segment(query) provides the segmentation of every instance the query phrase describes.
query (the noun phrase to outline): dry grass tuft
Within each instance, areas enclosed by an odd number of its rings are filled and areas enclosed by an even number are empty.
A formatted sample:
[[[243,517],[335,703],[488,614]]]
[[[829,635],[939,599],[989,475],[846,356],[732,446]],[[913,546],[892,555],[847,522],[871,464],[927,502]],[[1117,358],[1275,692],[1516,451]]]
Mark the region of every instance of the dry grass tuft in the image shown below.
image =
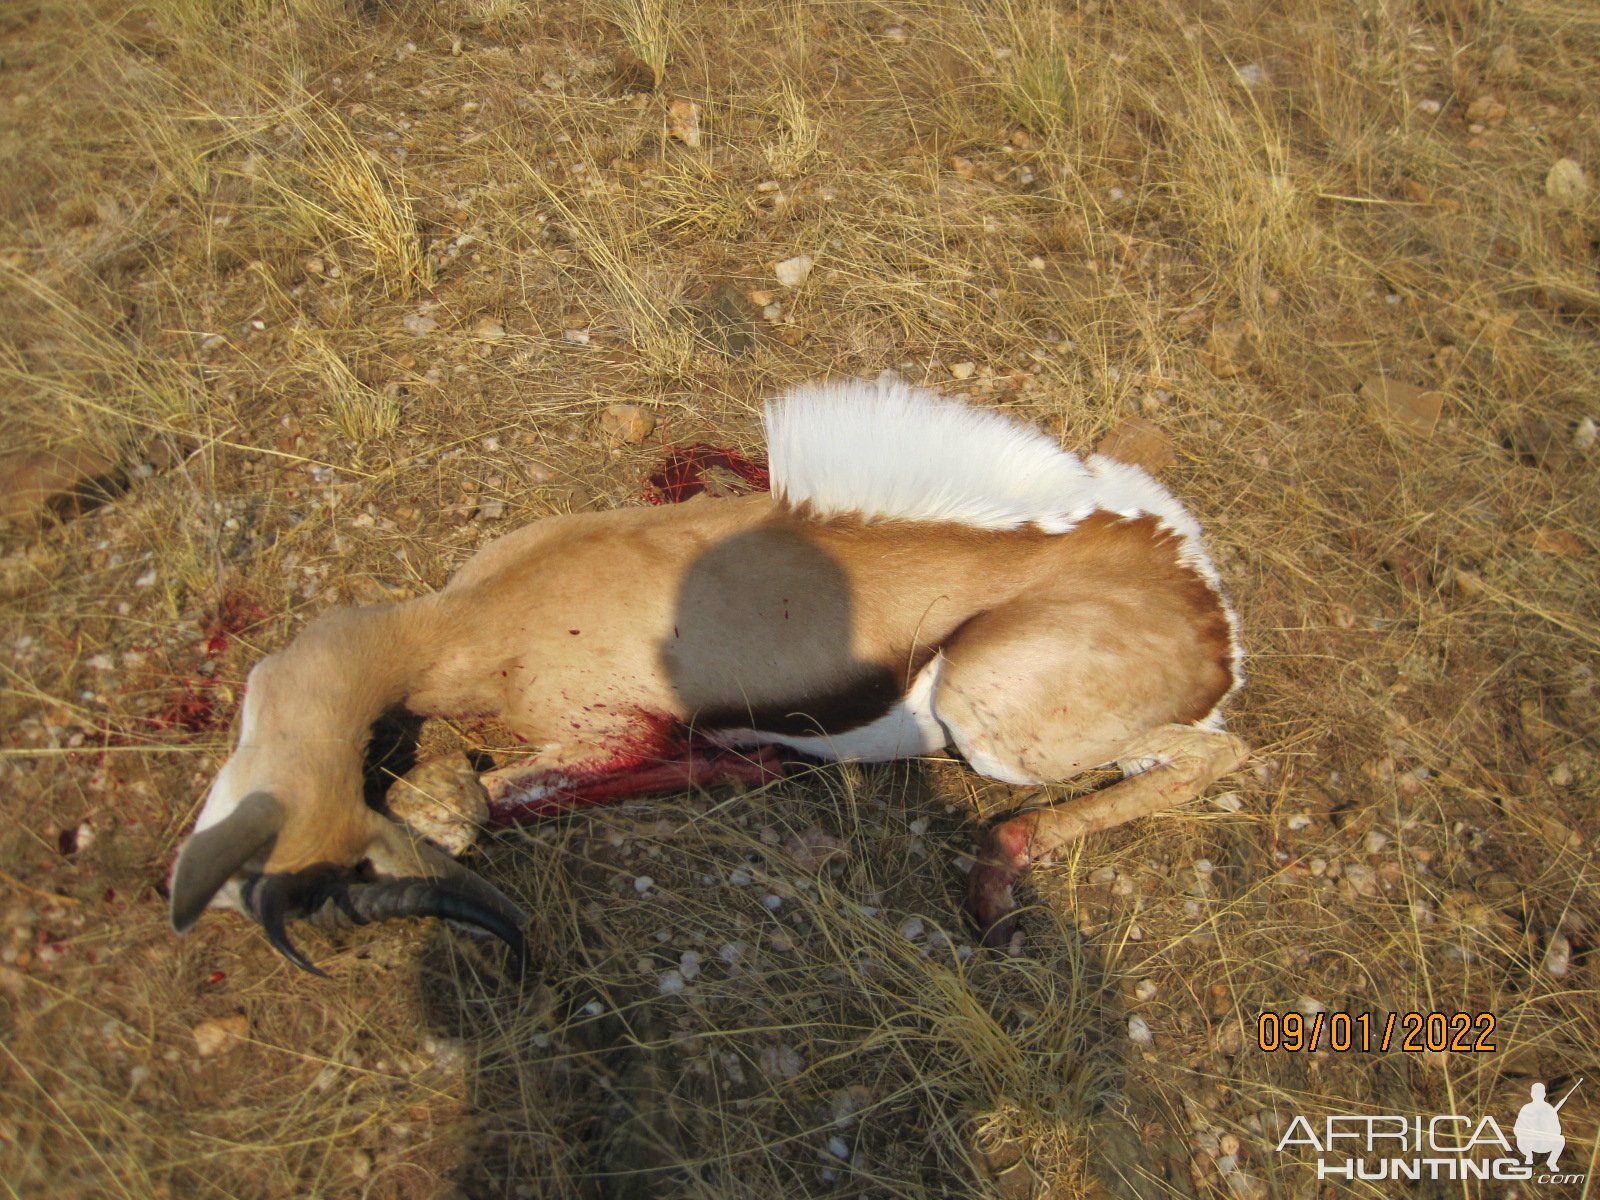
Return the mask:
[[[773,172],[782,178],[791,178],[802,173],[814,164],[822,144],[822,126],[802,93],[786,77],[769,105],[779,124],[779,136],[764,147],[763,153]]]
[[[432,268],[424,253],[415,213],[389,170],[380,166],[372,150],[361,144],[339,116],[310,94],[295,95],[292,85],[284,98],[277,88],[262,91],[268,110],[246,120],[246,127],[256,133],[257,148],[243,160],[239,175],[263,197],[256,218],[282,229],[296,244],[308,250],[351,245],[357,248],[382,290],[398,298],[409,298],[432,284]]]
[[[609,0],[612,19],[622,34],[629,52],[651,71],[654,86],[659,87],[665,78],[673,40],[675,15],[672,0]]]
[[[303,355],[317,384],[325,394],[330,418],[335,428],[349,441],[358,447],[368,442],[389,437],[398,429],[400,418],[400,404],[394,397],[380,394],[360,381],[342,356],[315,335],[302,333],[299,338]]]

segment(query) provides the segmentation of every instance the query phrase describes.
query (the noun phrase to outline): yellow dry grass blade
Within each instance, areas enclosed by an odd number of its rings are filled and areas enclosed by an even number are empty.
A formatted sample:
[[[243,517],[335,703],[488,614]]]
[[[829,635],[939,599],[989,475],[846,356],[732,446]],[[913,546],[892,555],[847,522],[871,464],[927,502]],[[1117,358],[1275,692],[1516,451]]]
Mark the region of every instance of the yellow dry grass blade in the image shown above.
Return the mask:
[[[247,161],[246,176],[263,191],[271,208],[270,215],[311,246],[353,243],[384,290],[402,300],[430,287],[433,271],[425,255],[414,211],[404,193],[398,173],[379,166],[371,151],[360,143],[345,122],[321,101],[301,91],[284,97],[262,91],[266,111],[248,122],[258,129],[268,124],[286,129],[292,153],[285,155],[259,153]]]
[[[655,85],[660,86],[666,75],[674,33],[674,0],[608,0],[611,18],[623,35],[628,51],[651,71]]]

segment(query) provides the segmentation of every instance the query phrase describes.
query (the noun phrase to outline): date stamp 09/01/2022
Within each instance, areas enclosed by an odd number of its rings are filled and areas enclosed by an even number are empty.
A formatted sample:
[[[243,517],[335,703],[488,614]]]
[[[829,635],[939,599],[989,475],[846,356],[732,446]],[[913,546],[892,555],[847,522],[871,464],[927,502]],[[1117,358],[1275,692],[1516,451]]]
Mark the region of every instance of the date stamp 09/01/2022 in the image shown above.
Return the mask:
[[[1393,1012],[1382,1014],[1317,1011],[1313,1013],[1262,1011],[1256,1021],[1256,1048],[1264,1052],[1314,1052],[1327,1049],[1338,1053],[1384,1053],[1392,1050],[1410,1053],[1438,1053],[1442,1052],[1493,1053],[1498,1049],[1493,1037],[1497,1019],[1490,1013],[1441,1012]]]

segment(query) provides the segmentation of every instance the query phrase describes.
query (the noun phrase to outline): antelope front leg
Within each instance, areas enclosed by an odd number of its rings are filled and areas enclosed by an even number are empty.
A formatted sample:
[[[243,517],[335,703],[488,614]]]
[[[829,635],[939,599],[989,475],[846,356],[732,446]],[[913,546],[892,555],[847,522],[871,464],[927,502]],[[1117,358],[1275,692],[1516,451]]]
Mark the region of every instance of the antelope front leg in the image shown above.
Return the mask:
[[[1238,768],[1248,758],[1248,747],[1234,735],[1182,725],[1166,725],[1153,731],[1117,758],[1127,776],[1122,782],[1067,803],[1031,810],[1002,821],[989,830],[968,881],[967,909],[990,948],[1008,943],[1014,927],[1013,883],[1032,865],[1073,840],[1178,806],[1192,799],[1218,779]]]
[[[480,781],[486,790],[491,820],[498,824],[527,823],[584,808],[654,794],[683,791],[691,787],[738,783],[754,787],[781,777],[786,771],[775,749],[767,745],[738,751],[694,739],[646,753],[626,753],[602,758],[582,757],[566,763],[542,759],[497,769],[482,776]]]

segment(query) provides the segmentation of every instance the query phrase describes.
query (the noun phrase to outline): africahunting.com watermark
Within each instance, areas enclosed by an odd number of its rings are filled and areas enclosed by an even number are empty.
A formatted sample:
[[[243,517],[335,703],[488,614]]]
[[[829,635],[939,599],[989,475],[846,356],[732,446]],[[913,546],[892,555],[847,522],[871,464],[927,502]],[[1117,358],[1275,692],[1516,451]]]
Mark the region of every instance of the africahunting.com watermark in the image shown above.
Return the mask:
[[[1295,1115],[1276,1146],[1280,1153],[1300,1148],[1316,1154],[1317,1178],[1354,1181],[1487,1180],[1556,1184],[1584,1183],[1587,1174],[1561,1171],[1559,1159],[1566,1144],[1559,1111],[1584,1080],[1578,1079],[1555,1104],[1548,1102],[1544,1083],[1532,1084],[1529,1101],[1516,1113],[1509,1135],[1494,1116],[1333,1114],[1317,1118]]]

